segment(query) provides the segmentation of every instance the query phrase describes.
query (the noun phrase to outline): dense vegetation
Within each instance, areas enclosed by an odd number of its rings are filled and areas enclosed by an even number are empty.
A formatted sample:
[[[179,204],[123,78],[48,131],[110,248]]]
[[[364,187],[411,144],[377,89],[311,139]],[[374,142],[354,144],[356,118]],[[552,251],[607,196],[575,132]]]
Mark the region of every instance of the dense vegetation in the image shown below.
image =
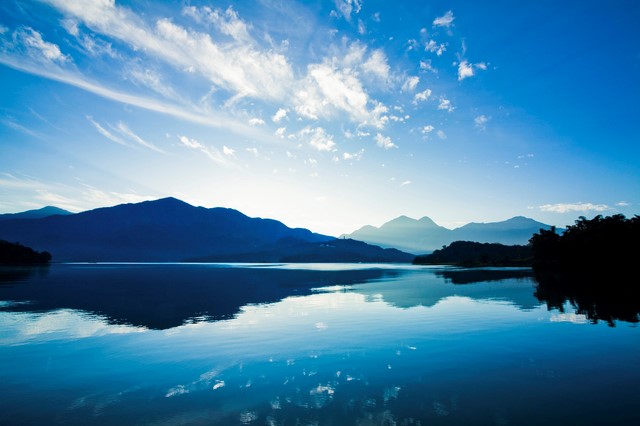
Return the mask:
[[[533,253],[533,267],[540,271],[568,271],[582,275],[589,276],[598,275],[603,272],[607,275],[612,274],[612,269],[618,271],[628,269],[638,260],[640,235],[640,215],[627,220],[624,215],[619,214],[614,216],[604,217],[599,215],[590,220],[580,216],[573,226],[568,226],[560,236],[554,228],[547,230],[541,230],[530,239]]]
[[[15,243],[11,243],[0,239],[0,264],[41,264],[48,263],[51,259],[51,255],[47,252],[38,252],[28,247]]]
[[[466,241],[456,241],[428,255],[418,256],[414,260],[413,264],[443,264],[467,267],[496,266],[530,266],[532,255],[530,246],[518,245],[505,245],[497,243],[482,243]]]
[[[530,239],[533,253],[533,268],[538,285],[536,296],[547,303],[548,307],[562,310],[564,304],[568,302],[574,306],[579,314],[583,314],[592,321],[605,320],[612,326],[615,320],[638,322],[640,318],[640,287],[637,279],[638,243],[640,239],[640,216],[627,219],[621,214],[607,217],[597,216],[591,220],[581,217],[560,235],[554,230],[541,230]]]

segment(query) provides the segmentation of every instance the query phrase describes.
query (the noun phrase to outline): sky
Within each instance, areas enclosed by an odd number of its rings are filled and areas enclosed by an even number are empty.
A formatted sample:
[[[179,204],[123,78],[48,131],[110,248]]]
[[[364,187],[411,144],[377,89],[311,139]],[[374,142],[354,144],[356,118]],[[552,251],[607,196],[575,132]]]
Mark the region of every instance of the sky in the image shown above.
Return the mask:
[[[172,196],[197,206],[234,208],[250,216],[278,219],[287,225],[336,236],[368,224],[376,226],[401,215],[417,218],[428,216],[443,227],[454,228],[470,222],[496,222],[520,215],[561,227],[572,224],[580,216],[640,214],[640,1],[496,1],[276,0],[224,1],[3,0],[0,4],[0,214],[54,205],[74,212]]]

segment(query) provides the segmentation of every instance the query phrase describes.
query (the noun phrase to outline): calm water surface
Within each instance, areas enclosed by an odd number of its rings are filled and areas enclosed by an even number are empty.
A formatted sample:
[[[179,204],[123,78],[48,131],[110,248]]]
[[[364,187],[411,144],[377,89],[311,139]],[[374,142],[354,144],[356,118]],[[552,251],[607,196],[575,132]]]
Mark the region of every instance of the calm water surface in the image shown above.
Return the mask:
[[[0,269],[0,424],[78,424],[196,425],[217,424],[276,425],[437,425],[640,424],[640,332],[634,323],[594,323],[566,304],[563,310],[549,309],[534,296],[535,283],[527,270],[469,270],[385,265],[213,265],[191,264],[55,264],[43,269]]]

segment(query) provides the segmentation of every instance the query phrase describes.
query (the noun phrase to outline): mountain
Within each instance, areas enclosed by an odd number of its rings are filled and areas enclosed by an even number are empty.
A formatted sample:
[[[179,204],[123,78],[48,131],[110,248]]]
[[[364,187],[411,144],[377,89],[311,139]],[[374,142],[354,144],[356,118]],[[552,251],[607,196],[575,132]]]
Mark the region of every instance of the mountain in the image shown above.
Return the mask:
[[[418,220],[403,216],[401,216],[384,224],[379,228],[367,225],[345,236],[383,247],[394,247],[407,252],[418,254],[422,254],[431,252],[455,241],[471,241],[485,243],[498,243],[508,245],[527,244],[532,235],[542,229],[549,229],[550,226],[529,218],[518,216],[501,222],[485,223],[471,223],[452,230],[438,225],[426,216]]]
[[[379,228],[368,225],[361,228],[350,234],[346,235],[346,237],[389,248],[396,248],[400,250],[412,253],[423,253],[440,247],[450,242],[450,234],[451,230],[438,225],[426,216],[418,220],[410,218],[406,216],[401,216],[384,224]]]
[[[4,220],[19,219],[35,219],[42,218],[54,215],[70,215],[74,213],[54,206],[47,206],[40,209],[26,211],[24,212],[16,213],[0,214],[0,221]]]
[[[165,198],[159,200],[101,208],[71,215],[57,215],[36,219],[15,219],[0,221],[0,238],[30,246],[37,250],[46,250],[52,254],[54,261],[179,261],[189,258],[223,258],[227,261],[258,261],[250,255],[286,248],[286,256],[293,257],[299,254],[283,241],[294,241],[300,245],[333,241],[333,237],[319,234],[300,228],[292,229],[275,220],[249,217],[234,209],[196,207],[174,198]],[[372,248],[363,246],[353,251],[348,261],[365,261],[371,257],[368,253]],[[314,261],[314,256],[307,256],[304,261]],[[395,261],[392,255],[389,261]]]
[[[504,221],[489,223],[470,223],[452,231],[453,241],[471,241],[485,243],[499,243],[507,245],[527,244],[530,238],[541,229],[550,229],[550,226],[526,217],[517,216]]]

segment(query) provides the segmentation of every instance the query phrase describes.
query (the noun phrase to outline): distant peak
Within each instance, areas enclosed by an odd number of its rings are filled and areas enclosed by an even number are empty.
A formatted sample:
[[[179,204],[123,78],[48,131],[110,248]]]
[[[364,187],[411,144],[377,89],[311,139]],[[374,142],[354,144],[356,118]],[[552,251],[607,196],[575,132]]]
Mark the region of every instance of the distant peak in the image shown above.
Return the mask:
[[[387,222],[387,224],[394,223],[412,223],[417,222],[416,219],[414,219],[404,215],[401,215],[396,218],[391,220],[392,221]]]
[[[179,206],[177,205],[186,206],[191,206],[191,205],[185,202],[174,197],[166,197],[161,199],[146,201],[146,203],[160,204],[165,205],[174,205]]]
[[[427,216],[425,216],[421,218],[420,217],[419,222],[423,223],[437,225],[432,219]]]
[[[515,216],[505,221],[506,222],[537,222],[533,219],[522,216]]]

